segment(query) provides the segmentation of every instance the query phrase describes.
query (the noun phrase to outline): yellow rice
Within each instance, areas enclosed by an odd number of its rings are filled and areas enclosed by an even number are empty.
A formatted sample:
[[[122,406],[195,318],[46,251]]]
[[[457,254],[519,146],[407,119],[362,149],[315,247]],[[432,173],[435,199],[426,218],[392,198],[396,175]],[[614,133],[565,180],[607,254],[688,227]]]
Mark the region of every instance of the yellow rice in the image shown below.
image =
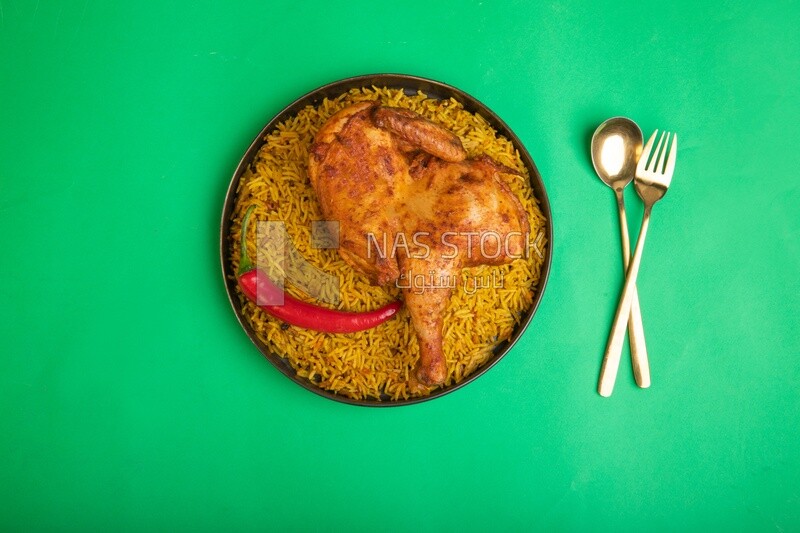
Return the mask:
[[[485,154],[499,162],[520,172],[520,176],[502,175],[528,212],[534,253],[509,265],[466,269],[461,277],[468,285],[470,276],[479,279],[503,279],[502,287],[481,288],[470,295],[460,287],[453,291],[444,320],[444,346],[449,372],[445,387],[462,381],[487,361],[498,344],[509,337],[531,304],[538,285],[548,235],[544,235],[545,221],[530,188],[528,171],[511,142],[496,133],[480,115],[468,113],[457,101],[429,99],[423,92],[410,97],[399,90],[373,87],[353,90],[332,100],[326,99],[317,107],[308,106],[269,133],[254,162],[239,184],[231,229],[231,259],[234,269],[238,268],[241,217],[248,206],[255,205],[253,220],[283,221],[293,244],[308,262],[340,279],[341,297],[339,309],[351,311],[372,310],[401,297],[396,286],[377,287],[343,261],[336,250],[311,248],[311,221],[324,219],[307,176],[308,149],[317,131],[331,115],[347,106],[364,101],[379,101],[384,105],[408,108],[442,125],[459,136],[470,157]],[[373,329],[351,334],[327,334],[287,325],[265,313],[241,294],[244,315],[261,340],[286,359],[299,375],[323,388],[349,398],[395,400],[427,395],[434,389],[421,390],[408,384],[418,357],[417,339],[405,307],[396,317]],[[254,259],[257,253],[256,230],[253,222],[248,237],[248,251]],[[287,292],[305,301],[315,301],[287,282]]]

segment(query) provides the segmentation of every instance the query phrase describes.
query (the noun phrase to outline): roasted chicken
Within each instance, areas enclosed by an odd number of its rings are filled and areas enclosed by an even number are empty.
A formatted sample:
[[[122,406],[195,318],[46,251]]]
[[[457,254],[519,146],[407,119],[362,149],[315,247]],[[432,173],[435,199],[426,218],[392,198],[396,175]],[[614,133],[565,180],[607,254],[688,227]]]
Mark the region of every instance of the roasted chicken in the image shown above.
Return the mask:
[[[339,223],[339,253],[348,263],[378,284],[396,283],[401,288],[419,341],[420,355],[415,377],[426,386],[441,384],[447,379],[447,366],[442,347],[443,318],[449,298],[463,267],[504,264],[524,254],[529,230],[527,215],[518,199],[499,176],[504,173],[517,173],[485,156],[469,160],[458,136],[411,111],[364,103],[345,108],[330,118],[317,134],[309,156],[309,176],[325,218]]]

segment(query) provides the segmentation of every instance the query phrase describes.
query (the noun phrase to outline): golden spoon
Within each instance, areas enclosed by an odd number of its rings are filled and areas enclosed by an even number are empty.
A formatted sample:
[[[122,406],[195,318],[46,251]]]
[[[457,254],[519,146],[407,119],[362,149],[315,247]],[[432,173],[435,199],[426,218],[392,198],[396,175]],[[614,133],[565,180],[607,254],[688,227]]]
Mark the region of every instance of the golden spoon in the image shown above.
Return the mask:
[[[591,143],[591,154],[593,165],[597,174],[603,182],[614,190],[617,200],[622,245],[624,273],[627,272],[630,259],[630,243],[624,203],[623,190],[633,179],[642,150],[643,138],[640,128],[632,120],[622,117],[616,117],[605,121],[597,129],[593,135]],[[650,386],[650,374],[642,322],[639,305],[638,294],[634,285],[632,295],[631,311],[628,320],[632,365],[636,383],[644,389]]]

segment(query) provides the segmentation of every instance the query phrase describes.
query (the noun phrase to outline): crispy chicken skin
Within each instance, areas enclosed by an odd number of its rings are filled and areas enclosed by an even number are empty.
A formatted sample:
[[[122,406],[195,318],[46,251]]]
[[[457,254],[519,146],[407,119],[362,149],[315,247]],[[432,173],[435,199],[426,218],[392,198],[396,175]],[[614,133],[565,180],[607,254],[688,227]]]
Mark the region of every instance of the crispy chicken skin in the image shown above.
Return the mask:
[[[515,172],[486,157],[468,159],[458,136],[411,111],[363,103],[345,108],[330,118],[317,134],[309,156],[309,176],[326,219],[339,222],[340,254],[350,265],[367,275],[373,283],[382,285],[395,282],[401,287],[419,341],[420,355],[416,376],[422,384],[430,386],[443,383],[447,377],[447,366],[442,347],[443,316],[452,291],[463,267],[505,264],[524,254],[529,225],[523,206],[501,178],[499,174]],[[482,235],[493,233],[482,248]]]

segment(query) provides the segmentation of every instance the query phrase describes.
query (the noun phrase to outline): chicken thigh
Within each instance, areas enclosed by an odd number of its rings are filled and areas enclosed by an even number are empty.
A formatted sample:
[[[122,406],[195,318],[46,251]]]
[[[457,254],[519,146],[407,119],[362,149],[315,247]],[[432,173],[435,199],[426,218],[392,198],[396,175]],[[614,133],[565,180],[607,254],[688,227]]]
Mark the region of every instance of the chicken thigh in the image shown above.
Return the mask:
[[[443,317],[451,294],[463,267],[504,264],[524,255],[529,231],[527,215],[518,199],[499,176],[505,173],[517,173],[486,157],[468,159],[459,138],[451,132],[411,111],[364,103],[345,108],[330,118],[317,134],[309,156],[309,176],[325,218],[339,223],[340,255],[352,266],[366,275],[375,284],[395,283],[401,288],[419,341],[420,355],[415,377],[426,386],[442,384],[447,379],[447,366],[442,346]]]

